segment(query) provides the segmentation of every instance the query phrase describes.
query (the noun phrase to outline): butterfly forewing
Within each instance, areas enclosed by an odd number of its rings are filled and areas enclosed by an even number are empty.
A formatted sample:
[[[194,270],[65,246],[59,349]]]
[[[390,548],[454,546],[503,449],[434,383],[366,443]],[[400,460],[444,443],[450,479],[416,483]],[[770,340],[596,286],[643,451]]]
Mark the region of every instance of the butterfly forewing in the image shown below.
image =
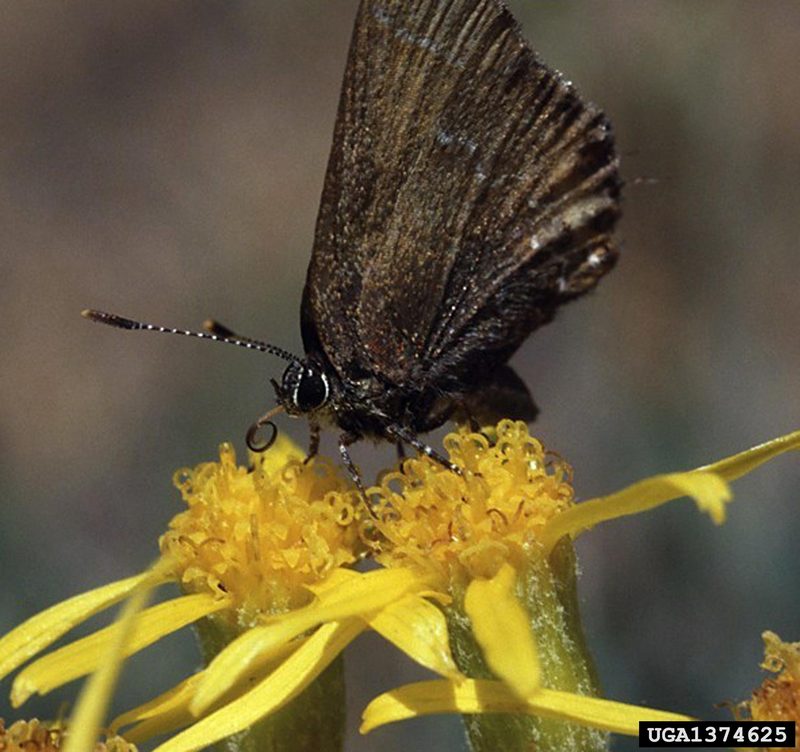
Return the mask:
[[[467,388],[479,375],[502,364],[534,328],[550,319],[560,304],[589,290],[615,261],[609,237],[618,213],[619,178],[610,127],[601,112],[581,100],[569,84],[540,62],[524,41],[511,14],[497,0],[449,0],[418,2],[363,0],[353,35],[303,305],[304,338],[308,349],[321,348],[340,374],[348,379],[373,373],[402,388]]]

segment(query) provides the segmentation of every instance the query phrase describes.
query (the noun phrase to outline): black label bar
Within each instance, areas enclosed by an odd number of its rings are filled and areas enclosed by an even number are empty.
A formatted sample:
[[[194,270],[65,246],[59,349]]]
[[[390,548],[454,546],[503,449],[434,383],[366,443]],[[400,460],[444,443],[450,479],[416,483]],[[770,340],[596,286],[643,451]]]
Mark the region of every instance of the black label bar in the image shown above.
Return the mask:
[[[754,747],[794,748],[796,735],[796,726],[795,722],[761,721],[697,721],[673,722],[639,721],[639,746],[643,748],[726,748],[743,746]]]

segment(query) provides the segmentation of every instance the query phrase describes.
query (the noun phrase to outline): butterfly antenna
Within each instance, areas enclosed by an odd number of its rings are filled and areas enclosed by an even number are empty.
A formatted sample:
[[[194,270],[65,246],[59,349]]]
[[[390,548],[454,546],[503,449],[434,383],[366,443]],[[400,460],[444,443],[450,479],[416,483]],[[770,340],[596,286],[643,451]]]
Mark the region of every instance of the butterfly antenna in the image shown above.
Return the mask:
[[[83,317],[95,322],[122,329],[131,330],[141,330],[192,337],[231,344],[275,355],[287,361],[295,362],[300,359],[281,348],[261,341],[248,338],[240,337],[221,325],[210,321],[206,325],[211,331],[202,332],[162,326],[138,321],[120,316],[115,314],[91,309],[85,309],[80,313]]]

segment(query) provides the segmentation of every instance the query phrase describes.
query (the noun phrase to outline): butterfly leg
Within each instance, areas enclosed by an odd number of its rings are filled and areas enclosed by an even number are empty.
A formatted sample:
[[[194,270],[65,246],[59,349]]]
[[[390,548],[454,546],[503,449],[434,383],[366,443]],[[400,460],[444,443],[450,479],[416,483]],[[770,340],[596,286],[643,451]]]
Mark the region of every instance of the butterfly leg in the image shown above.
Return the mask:
[[[479,432],[481,427],[479,422],[476,417],[474,412],[466,401],[464,401],[459,403],[457,408],[455,411],[455,420],[458,425],[462,423],[468,425],[471,432],[475,433]]]
[[[347,432],[340,434],[339,441],[339,450],[341,458],[353,481],[362,495],[366,498],[365,488],[359,472],[352,459],[349,450],[349,446],[361,437],[354,433]]]
[[[312,421],[309,423],[310,435],[308,453],[303,463],[306,464],[312,460],[319,452],[321,430],[319,424]]]
[[[390,425],[385,429],[388,436],[411,446],[421,453],[429,457],[448,469],[460,475],[464,474],[461,469],[431,447],[418,438],[417,436],[396,425]]]
[[[401,462],[406,459],[405,446],[401,440],[396,440],[396,448],[398,459]]]

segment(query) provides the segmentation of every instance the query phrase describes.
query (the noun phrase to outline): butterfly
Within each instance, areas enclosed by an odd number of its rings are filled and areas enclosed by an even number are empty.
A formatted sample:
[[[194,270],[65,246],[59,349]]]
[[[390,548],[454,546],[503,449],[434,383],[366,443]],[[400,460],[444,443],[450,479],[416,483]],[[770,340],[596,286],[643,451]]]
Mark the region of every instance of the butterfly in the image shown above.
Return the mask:
[[[366,437],[408,445],[458,472],[457,468],[418,437],[454,417],[465,416],[482,425],[502,417],[532,421],[538,411],[525,385],[507,361],[532,331],[551,320],[560,306],[590,291],[618,259],[611,236],[619,214],[621,182],[611,125],[601,110],[583,100],[569,82],[538,59],[509,10],[499,0],[361,0],[352,37],[301,308],[300,322],[305,355],[299,357],[267,343],[239,336],[217,322],[206,322],[204,333],[163,327],[93,310],[83,311],[87,318],[121,328],[150,330],[212,339],[271,353],[289,361],[280,382],[273,381],[277,405],[250,428],[247,445],[260,450],[256,432],[269,425],[278,412],[308,417],[311,436],[309,456],[316,454],[322,425],[338,428],[341,459],[360,488],[364,488],[348,447]]]

